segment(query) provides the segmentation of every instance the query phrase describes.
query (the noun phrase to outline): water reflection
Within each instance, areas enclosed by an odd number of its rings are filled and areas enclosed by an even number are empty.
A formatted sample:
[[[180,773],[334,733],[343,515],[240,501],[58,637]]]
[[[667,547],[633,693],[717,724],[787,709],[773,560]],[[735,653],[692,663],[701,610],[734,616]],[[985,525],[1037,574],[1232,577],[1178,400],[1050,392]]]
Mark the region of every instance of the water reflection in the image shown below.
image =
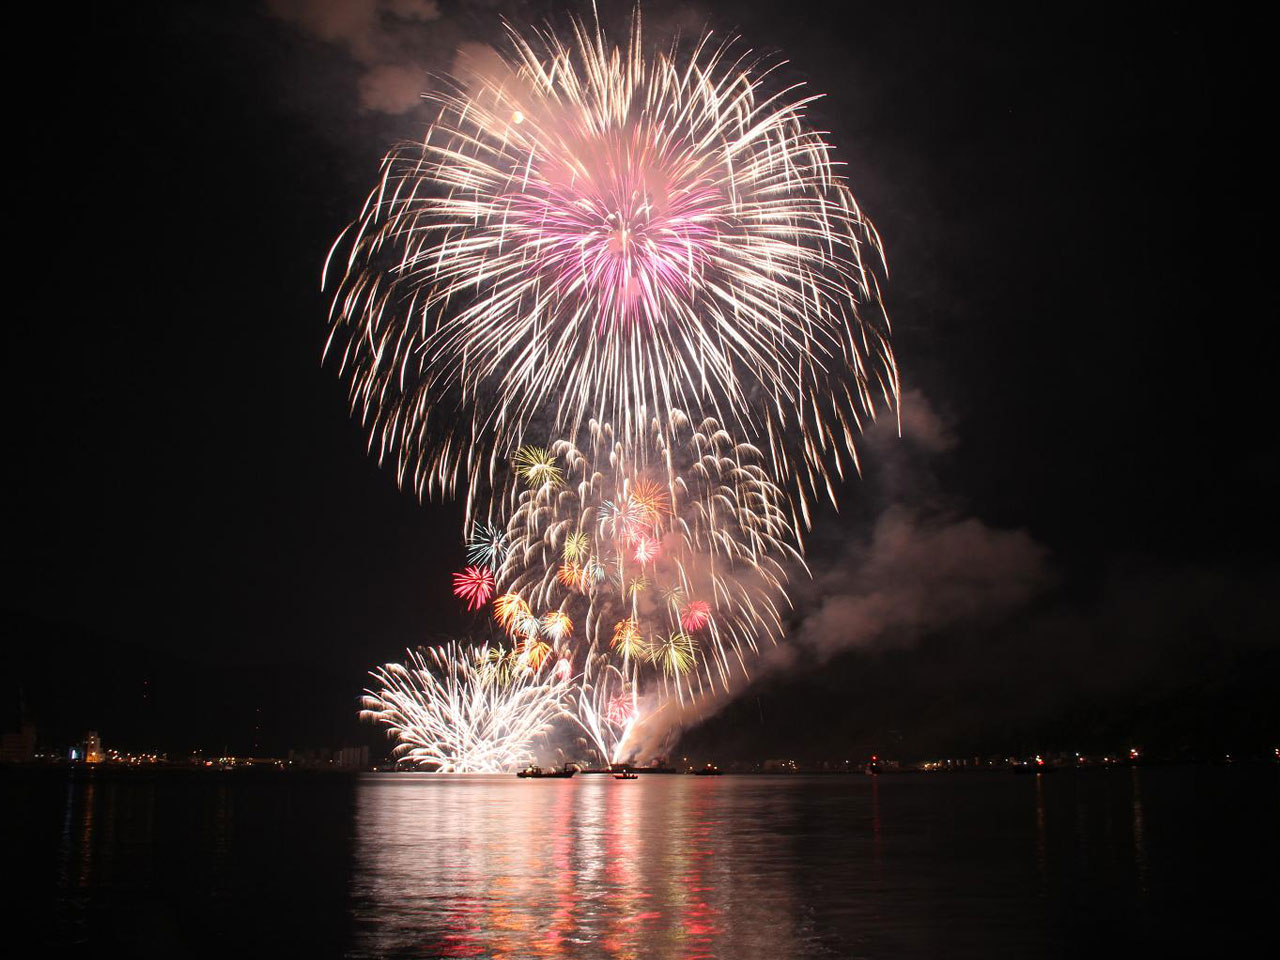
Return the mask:
[[[96,785],[91,778],[84,786],[69,777],[67,784],[63,822],[60,864],[60,880],[66,888],[84,888],[91,884],[93,868]]]
[[[1141,792],[1139,770],[1135,767],[1130,769],[1130,776],[1132,795],[1132,827],[1135,867],[1139,894],[1146,894],[1148,887],[1148,864],[1145,835],[1145,822]]]
[[[1035,777],[1035,803],[1036,807],[1035,828],[1035,855],[1042,896],[1048,896],[1048,881],[1045,794],[1044,775],[1039,773]]]
[[[579,777],[567,782],[522,782],[511,778],[369,777],[361,784],[357,817],[357,861],[353,892],[358,923],[354,956],[419,955],[450,957],[791,957],[798,941],[796,901],[777,864],[786,860],[770,830],[770,817],[749,821],[724,815],[742,781],[655,776],[625,783],[606,777]]]
[[[858,777],[650,777],[626,783],[583,775],[568,781],[381,775],[362,777],[48,770],[0,776],[0,797],[11,806],[0,832],[22,882],[16,917],[31,914],[57,947],[92,945],[107,956],[326,956],[643,958],[1036,957],[1086,956],[1099,942],[1136,944],[1134,956],[1185,955],[1187,917],[1214,935],[1213,955],[1250,955],[1216,943],[1263,925],[1273,914],[1275,863],[1280,862],[1280,768],[1083,770],[1030,778],[997,774]]]

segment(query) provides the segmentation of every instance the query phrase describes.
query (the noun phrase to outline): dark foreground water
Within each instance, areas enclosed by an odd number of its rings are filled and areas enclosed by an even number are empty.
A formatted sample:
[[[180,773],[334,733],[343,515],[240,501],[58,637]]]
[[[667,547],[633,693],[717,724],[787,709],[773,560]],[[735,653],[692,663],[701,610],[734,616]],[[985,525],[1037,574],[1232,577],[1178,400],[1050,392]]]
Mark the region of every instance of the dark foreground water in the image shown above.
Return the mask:
[[[1131,956],[1253,955],[1272,943],[1280,906],[1280,769],[1233,767],[1062,771],[1051,775],[961,774],[803,777],[651,777],[629,782],[581,775],[569,781],[389,774],[359,776],[245,773],[2,772],[5,864],[12,933],[26,929],[46,945],[88,954],[119,946],[132,956],[732,958],[885,957],[1068,957],[1125,952]]]

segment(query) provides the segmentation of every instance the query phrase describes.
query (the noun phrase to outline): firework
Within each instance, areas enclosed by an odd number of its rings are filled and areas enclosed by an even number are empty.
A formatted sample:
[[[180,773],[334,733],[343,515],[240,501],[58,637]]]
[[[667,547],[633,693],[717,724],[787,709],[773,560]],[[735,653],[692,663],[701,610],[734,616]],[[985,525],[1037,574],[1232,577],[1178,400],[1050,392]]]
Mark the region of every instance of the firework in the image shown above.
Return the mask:
[[[529,487],[536,489],[541,487],[558,485],[562,479],[562,473],[556,465],[556,458],[543,448],[527,446],[520,449],[514,459],[515,474],[524,480]]]
[[[638,621],[634,618],[627,618],[615,624],[610,646],[622,656],[624,663],[630,660],[643,659],[649,655],[650,649],[639,629]]]
[[[575,561],[568,561],[560,565],[556,575],[559,582],[569,589],[580,591],[585,590],[587,583],[587,574],[583,567]]]
[[[494,600],[494,616],[501,626],[513,637],[536,637],[540,624],[538,619],[532,612],[527,602],[517,594],[507,593]]]
[[[540,624],[543,634],[553,641],[558,643],[571,637],[573,632],[573,622],[567,614],[560,610],[554,610],[546,613],[541,617]]]
[[[636,688],[621,670],[610,664],[604,656],[588,657],[583,675],[578,680],[570,710],[573,719],[603,763],[612,763],[622,761],[631,736],[643,716]]]
[[[775,642],[782,632],[781,608],[786,602],[784,563],[801,563],[796,532],[788,517],[784,492],[770,481],[754,446],[735,443],[717,422],[681,425],[675,448],[663,446],[663,431],[654,428],[644,460],[634,456],[606,425],[593,425],[590,446],[584,450],[566,441],[554,441],[546,450],[562,466],[563,482],[558,488],[522,491],[506,530],[513,549],[495,576],[504,591],[536,610],[558,609],[571,614],[580,628],[573,641],[579,651],[611,655],[631,673],[638,669],[684,686],[682,697],[710,685],[726,688],[746,671],[747,658],[763,643]],[[649,657],[653,637],[666,637],[667,656],[656,662]],[[690,655],[689,644],[669,637],[697,635],[697,656]],[[584,561],[561,559],[567,542]]]
[[[407,663],[391,663],[371,672],[378,691],[366,690],[361,717],[387,726],[389,735],[398,742],[393,754],[402,759],[446,773],[501,772],[515,769],[531,761],[540,741],[568,711],[574,684],[562,671],[541,668],[545,663],[505,670],[505,653],[486,647],[470,648],[452,643],[444,646],[408,652]]]
[[[671,677],[677,677],[689,671],[695,665],[696,651],[696,643],[687,633],[677,632],[654,644],[650,652],[650,659],[661,668],[664,675]]]
[[[563,550],[564,559],[569,562],[588,560],[590,555],[590,538],[585,532],[575,532],[566,537]]]
[[[702,630],[709,623],[711,616],[710,606],[704,601],[691,601],[684,606],[680,614],[681,625],[687,632],[696,632]]]
[[[493,594],[495,585],[492,570],[483,567],[467,566],[463,572],[453,574],[454,590],[455,595],[467,601],[467,610],[476,610],[485,605]]]
[[[545,664],[553,652],[550,645],[534,636],[525,640],[519,652],[520,660],[533,670],[538,671]]]
[[[897,408],[898,377],[879,289],[885,270],[879,237],[855,201],[831,148],[805,117],[813,96],[777,83],[776,68],[711,37],[646,54],[636,13],[630,36],[620,45],[578,22],[566,36],[509,28],[507,51],[463,83],[443,80],[430,95],[437,111],[423,138],[392,150],[360,216],[337,241],[324,273],[334,296],[325,355],[334,358],[377,456],[394,462],[398,481],[424,495],[465,493],[467,568],[454,576],[454,591],[474,610],[488,602],[512,649],[486,655],[482,673],[504,691],[537,676],[574,684],[566,711],[602,758],[612,759],[674,695],[684,702],[741,680],[758,648],[781,637],[788,568],[804,569],[802,540],[816,496],[835,500],[836,482],[858,463],[854,440],[878,407]]]
[[[617,725],[624,725],[635,718],[637,713],[634,697],[629,697],[625,695],[616,695],[609,700],[605,716],[610,723]]]
[[[501,463],[518,449],[516,475],[529,487],[558,484],[557,465],[525,440],[534,424],[576,442],[591,419],[616,424],[625,447],[644,443],[651,420],[665,432],[678,418],[715,419],[764,451],[771,474],[792,488],[804,524],[814,495],[834,496],[834,480],[857,463],[853,440],[879,404],[896,406],[898,379],[879,289],[884,270],[879,237],[855,201],[829,145],[805,118],[814,95],[775,83],[776,68],[711,37],[650,55],[643,52],[639,15],[621,46],[579,23],[567,37],[510,28],[506,58],[463,83],[442,83],[430,95],[437,112],[423,139],[392,150],[358,220],[339,239],[324,272],[334,276],[330,334],[325,349],[349,384],[351,408],[370,431],[372,448],[395,461],[399,480],[423,494],[466,488],[469,517],[487,485],[503,486]]]
[[[625,543],[629,543],[644,536],[644,530],[651,530],[653,525],[650,513],[643,505],[630,496],[624,496],[616,501],[607,500],[602,503],[599,510],[601,531]]]
[[[466,545],[467,559],[471,564],[493,568],[500,566],[506,558],[507,552],[506,535],[499,527],[487,524],[478,524]]]
[[[643,535],[636,538],[633,553],[633,560],[641,565],[650,563],[655,559],[658,553],[658,542],[654,539]]]
[[[607,572],[603,564],[598,558],[592,558],[587,564],[584,571],[587,581],[591,585],[599,585],[607,578]]]
[[[641,477],[633,484],[629,495],[631,500],[647,519],[654,523],[659,523],[672,507],[669,492],[656,482]]]

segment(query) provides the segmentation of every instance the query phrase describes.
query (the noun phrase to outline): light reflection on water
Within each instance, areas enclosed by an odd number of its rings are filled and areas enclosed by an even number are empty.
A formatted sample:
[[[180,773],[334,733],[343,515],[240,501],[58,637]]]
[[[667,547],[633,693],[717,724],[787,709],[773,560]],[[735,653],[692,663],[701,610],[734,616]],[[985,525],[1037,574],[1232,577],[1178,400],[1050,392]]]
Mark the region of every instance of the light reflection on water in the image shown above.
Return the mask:
[[[570,781],[519,781],[512,777],[396,776],[363,778],[358,797],[356,870],[352,889],[356,912],[369,911],[357,928],[354,956],[379,956],[416,953],[423,948],[445,957],[785,957],[807,939],[794,890],[783,877],[787,862],[771,816],[743,816],[743,794],[760,796],[746,779],[655,776],[624,782],[601,776],[579,776]]]
[[[372,776],[358,785],[355,863],[351,891],[354,924],[352,956],[659,958],[779,958],[962,954],[964,945],[997,943],[1024,955],[1047,952],[1043,851],[1036,850],[1043,799],[1032,806],[1020,785],[1000,781],[949,783],[940,778],[642,776],[637,782],[581,774],[570,781],[520,781],[513,777]]]

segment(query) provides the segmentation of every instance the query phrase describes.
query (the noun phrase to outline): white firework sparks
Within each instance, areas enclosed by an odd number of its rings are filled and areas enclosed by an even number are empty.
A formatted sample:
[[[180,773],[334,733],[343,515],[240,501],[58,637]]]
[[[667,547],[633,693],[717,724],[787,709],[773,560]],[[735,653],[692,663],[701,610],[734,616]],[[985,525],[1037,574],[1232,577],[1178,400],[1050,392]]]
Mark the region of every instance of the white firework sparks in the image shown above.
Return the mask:
[[[408,652],[407,664],[391,663],[370,672],[380,689],[366,691],[361,717],[385,725],[396,742],[394,756],[444,773],[495,773],[515,770],[533,760],[539,743],[566,714],[574,683],[568,671],[548,663],[537,669],[497,648],[448,645]]]

